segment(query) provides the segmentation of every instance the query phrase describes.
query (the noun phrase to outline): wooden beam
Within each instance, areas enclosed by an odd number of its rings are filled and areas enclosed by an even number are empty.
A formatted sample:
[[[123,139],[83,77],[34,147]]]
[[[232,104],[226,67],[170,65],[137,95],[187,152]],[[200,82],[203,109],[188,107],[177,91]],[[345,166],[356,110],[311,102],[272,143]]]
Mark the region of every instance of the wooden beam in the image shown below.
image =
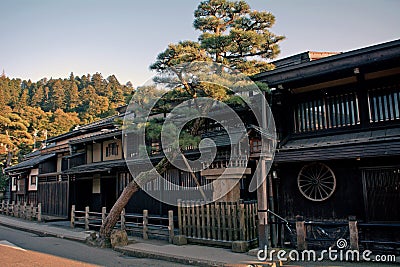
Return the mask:
[[[368,73],[366,73],[364,77],[366,81],[367,80],[374,79],[382,77],[390,76],[393,75],[400,74],[400,67],[395,67],[397,68],[393,68],[379,71]]]
[[[291,88],[293,93],[302,93],[316,90],[321,89],[333,87],[341,85],[349,84],[358,82],[356,76],[352,76],[350,77],[344,78],[330,81],[326,82],[319,83],[306,86],[302,87],[295,88]]]

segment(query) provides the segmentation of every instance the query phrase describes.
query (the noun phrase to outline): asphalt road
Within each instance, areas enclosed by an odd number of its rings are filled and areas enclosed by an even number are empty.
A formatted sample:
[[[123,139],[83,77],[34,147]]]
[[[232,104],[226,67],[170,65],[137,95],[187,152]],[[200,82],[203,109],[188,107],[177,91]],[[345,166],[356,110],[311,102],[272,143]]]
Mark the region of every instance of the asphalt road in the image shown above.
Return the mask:
[[[17,246],[26,250],[30,250],[60,257],[81,262],[104,266],[140,266],[159,267],[163,266],[168,267],[184,267],[185,265],[150,259],[129,257],[121,254],[110,249],[104,249],[93,247],[91,247],[81,243],[52,237],[42,237],[38,235],[0,226],[0,241],[5,240]],[[26,260],[26,266],[33,266],[29,256]],[[54,261],[49,258],[48,265],[57,266]],[[3,253],[9,254],[8,250],[0,246],[1,251],[3,248]],[[14,266],[12,264],[6,266]],[[9,258],[12,259],[11,255]]]

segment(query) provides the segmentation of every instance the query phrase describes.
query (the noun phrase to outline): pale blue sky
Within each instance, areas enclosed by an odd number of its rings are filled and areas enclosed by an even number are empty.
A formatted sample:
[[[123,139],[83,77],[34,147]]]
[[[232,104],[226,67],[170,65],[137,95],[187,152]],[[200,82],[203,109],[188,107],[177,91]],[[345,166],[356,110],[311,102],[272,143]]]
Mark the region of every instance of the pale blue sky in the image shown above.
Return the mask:
[[[168,44],[187,39],[196,40],[199,33],[192,28],[193,13],[200,1],[194,0],[149,0],[145,1],[127,0],[57,0],[0,0],[0,23],[2,32],[0,42],[0,72],[3,68],[8,76],[36,81],[44,77],[62,78],[68,77],[71,71],[76,75],[99,72],[105,77],[113,73],[123,83],[130,80],[135,85],[140,85],[150,78],[152,73],[147,69],[159,52],[165,49]],[[347,51],[400,38],[400,0],[247,0],[253,9],[270,11],[277,17],[273,32],[288,37],[282,42],[280,58],[309,50],[316,51]]]

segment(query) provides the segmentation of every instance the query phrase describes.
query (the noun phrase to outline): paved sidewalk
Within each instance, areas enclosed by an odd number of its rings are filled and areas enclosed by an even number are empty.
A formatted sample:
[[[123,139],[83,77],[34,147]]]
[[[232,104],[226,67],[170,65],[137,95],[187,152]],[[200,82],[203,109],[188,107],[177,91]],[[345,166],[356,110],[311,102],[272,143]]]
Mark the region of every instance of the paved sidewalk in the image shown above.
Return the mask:
[[[203,266],[248,266],[252,264],[259,266],[270,266],[273,264],[264,262],[258,262],[256,256],[251,256],[244,253],[233,253],[230,249],[193,245],[175,246],[165,241],[155,240],[144,240],[133,236],[129,245],[122,247],[116,247],[115,250],[130,256],[139,257],[150,258],[168,261],[190,265]],[[0,215],[0,225],[34,233],[40,235],[50,236],[82,242],[88,237],[91,231],[86,231],[80,228],[69,228],[67,222],[45,223],[39,223],[3,215]]]
[[[49,236],[67,239],[81,242],[85,242],[85,239],[89,236],[91,231],[85,231],[84,229],[76,228],[57,227],[47,223],[40,223],[32,221],[25,220],[18,218],[12,217],[10,216],[0,215],[0,225],[12,228],[29,232],[44,236]]]
[[[171,261],[188,265],[205,266],[271,266],[271,264],[258,262],[256,256],[251,256],[245,253],[234,253],[229,249],[214,247],[202,246],[190,244],[181,246],[176,246],[165,241],[153,240],[145,240],[134,237],[134,243],[123,247],[117,247],[114,249],[125,254],[136,257],[143,257],[169,261]]]

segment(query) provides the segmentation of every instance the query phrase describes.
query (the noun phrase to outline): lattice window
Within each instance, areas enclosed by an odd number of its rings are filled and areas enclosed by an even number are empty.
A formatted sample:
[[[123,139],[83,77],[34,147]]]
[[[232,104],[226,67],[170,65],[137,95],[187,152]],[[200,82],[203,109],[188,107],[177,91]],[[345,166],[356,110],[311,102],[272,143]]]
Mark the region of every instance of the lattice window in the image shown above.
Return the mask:
[[[367,219],[373,221],[400,221],[400,210],[397,204],[400,203],[400,167],[391,167],[381,168],[376,168],[363,169],[362,173],[363,179],[364,202]]]
[[[30,184],[32,185],[36,185],[37,183],[37,176],[36,175],[32,175],[31,177],[30,175]]]
[[[377,88],[372,89],[368,91],[369,99],[369,106],[370,122],[375,122],[390,121],[400,119],[400,112],[399,108],[400,98],[400,87],[398,84],[394,85]]]
[[[113,156],[117,156],[118,154],[119,147],[117,143],[111,143],[107,145],[106,150],[106,157]]]
[[[295,107],[294,113],[295,129],[296,132],[307,132],[340,127],[352,126],[360,123],[358,107],[358,101],[356,93],[348,93],[332,96],[328,96],[317,99],[309,100],[298,103]]]

